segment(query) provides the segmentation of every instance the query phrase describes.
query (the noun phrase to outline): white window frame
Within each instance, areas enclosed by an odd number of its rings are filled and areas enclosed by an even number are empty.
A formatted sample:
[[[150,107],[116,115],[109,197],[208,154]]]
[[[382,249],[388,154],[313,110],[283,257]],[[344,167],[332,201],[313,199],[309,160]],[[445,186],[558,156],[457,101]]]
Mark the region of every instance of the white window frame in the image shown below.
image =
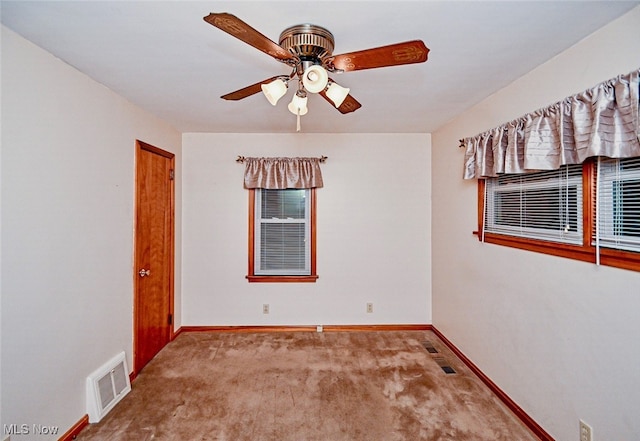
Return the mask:
[[[294,191],[304,191],[305,197],[305,218],[262,218],[262,203],[263,189],[256,189],[255,198],[255,218],[254,222],[255,228],[254,236],[255,240],[254,247],[254,274],[257,276],[307,276],[311,275],[311,205],[310,203],[311,197],[309,189]],[[261,247],[261,233],[263,224],[304,224],[304,269],[293,268],[271,269],[262,269],[263,265]],[[271,191],[293,191],[291,190],[268,190]]]
[[[634,232],[640,234],[640,229],[637,225],[640,221],[640,194],[632,193],[631,197],[626,206],[622,198],[617,197],[616,192],[619,188],[620,183],[632,183],[632,189],[640,193],[640,158],[626,159],[603,159],[598,162],[597,218],[595,246],[613,249],[635,252],[640,252],[640,235],[626,234],[620,234],[620,228],[636,228]],[[625,219],[629,221],[628,225],[624,224]],[[628,212],[624,212],[624,208],[628,208]]]
[[[582,214],[583,206],[582,165],[563,167],[559,170],[517,175],[506,175],[486,180],[485,195],[484,232],[568,244],[580,245],[583,241],[583,231]],[[510,217],[511,223],[501,223],[500,218],[505,214],[500,212],[499,202],[508,199],[499,197],[508,193],[519,196],[519,200],[510,199],[510,211],[506,214]],[[557,193],[557,198],[547,200],[549,205],[557,204],[558,210],[550,211],[545,201],[545,192]],[[527,224],[539,224],[546,215],[548,219],[549,228],[528,226]],[[527,194],[532,194],[530,204],[526,199]],[[569,195],[569,188],[575,193],[575,197]],[[531,213],[531,217],[527,219],[526,209]],[[572,226],[569,217],[576,219]]]

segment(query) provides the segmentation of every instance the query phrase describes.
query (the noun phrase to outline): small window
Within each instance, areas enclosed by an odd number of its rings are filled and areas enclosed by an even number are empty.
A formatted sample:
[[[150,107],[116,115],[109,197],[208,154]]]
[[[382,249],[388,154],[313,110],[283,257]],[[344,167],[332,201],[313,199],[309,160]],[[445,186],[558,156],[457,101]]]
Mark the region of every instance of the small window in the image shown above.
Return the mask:
[[[315,189],[288,189],[278,190],[256,189],[250,191],[250,204],[249,273],[247,277],[251,282],[314,282],[317,278],[315,271]]]
[[[256,224],[260,226],[255,231],[255,275],[310,275],[310,247],[306,246],[310,243],[309,202],[309,190],[287,189],[285,190],[259,190],[256,195]]]

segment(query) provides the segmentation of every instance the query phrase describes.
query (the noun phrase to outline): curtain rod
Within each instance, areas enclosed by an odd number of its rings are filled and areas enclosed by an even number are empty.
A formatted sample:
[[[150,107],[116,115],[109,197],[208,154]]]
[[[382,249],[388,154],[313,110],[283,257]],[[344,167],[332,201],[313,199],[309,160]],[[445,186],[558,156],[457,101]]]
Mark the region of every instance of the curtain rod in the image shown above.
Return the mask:
[[[243,163],[245,160],[246,159],[245,156],[241,156],[239,155],[235,161],[239,163]],[[323,163],[329,158],[326,156],[320,156],[322,157],[318,158],[321,163]]]

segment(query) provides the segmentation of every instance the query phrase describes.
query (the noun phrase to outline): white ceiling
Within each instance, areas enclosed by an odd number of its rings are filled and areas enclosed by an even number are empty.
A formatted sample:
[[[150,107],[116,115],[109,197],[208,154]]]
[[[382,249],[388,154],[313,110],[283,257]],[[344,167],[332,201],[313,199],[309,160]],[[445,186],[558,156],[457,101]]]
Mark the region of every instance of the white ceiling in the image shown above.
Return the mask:
[[[302,131],[322,133],[431,132],[452,118],[637,5],[640,1],[534,1],[530,2],[389,1],[123,1],[2,1],[0,11],[3,24],[139,106],[167,121],[182,132],[286,133],[295,131],[295,117],[286,109],[292,91],[273,108],[260,93],[239,101],[224,101],[219,96],[276,75],[290,73],[287,66],[205,22],[202,18],[210,12],[230,12],[276,42],[282,29],[296,24],[311,23],[328,28],[336,38],[334,54],[338,54],[421,38],[431,50],[427,63],[351,72],[332,76],[362,104],[362,108],[344,116],[319,96],[310,96],[308,114],[302,118]]]

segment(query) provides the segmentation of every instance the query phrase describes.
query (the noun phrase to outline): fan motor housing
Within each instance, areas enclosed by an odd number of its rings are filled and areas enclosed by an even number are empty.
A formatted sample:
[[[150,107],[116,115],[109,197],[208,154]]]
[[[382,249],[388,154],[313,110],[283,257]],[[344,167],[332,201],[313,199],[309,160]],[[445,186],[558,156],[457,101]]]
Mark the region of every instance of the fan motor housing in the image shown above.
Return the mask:
[[[298,57],[303,61],[311,61],[319,64],[326,58],[332,55],[335,42],[333,34],[325,28],[311,24],[301,24],[287,28],[280,34],[279,45]]]

